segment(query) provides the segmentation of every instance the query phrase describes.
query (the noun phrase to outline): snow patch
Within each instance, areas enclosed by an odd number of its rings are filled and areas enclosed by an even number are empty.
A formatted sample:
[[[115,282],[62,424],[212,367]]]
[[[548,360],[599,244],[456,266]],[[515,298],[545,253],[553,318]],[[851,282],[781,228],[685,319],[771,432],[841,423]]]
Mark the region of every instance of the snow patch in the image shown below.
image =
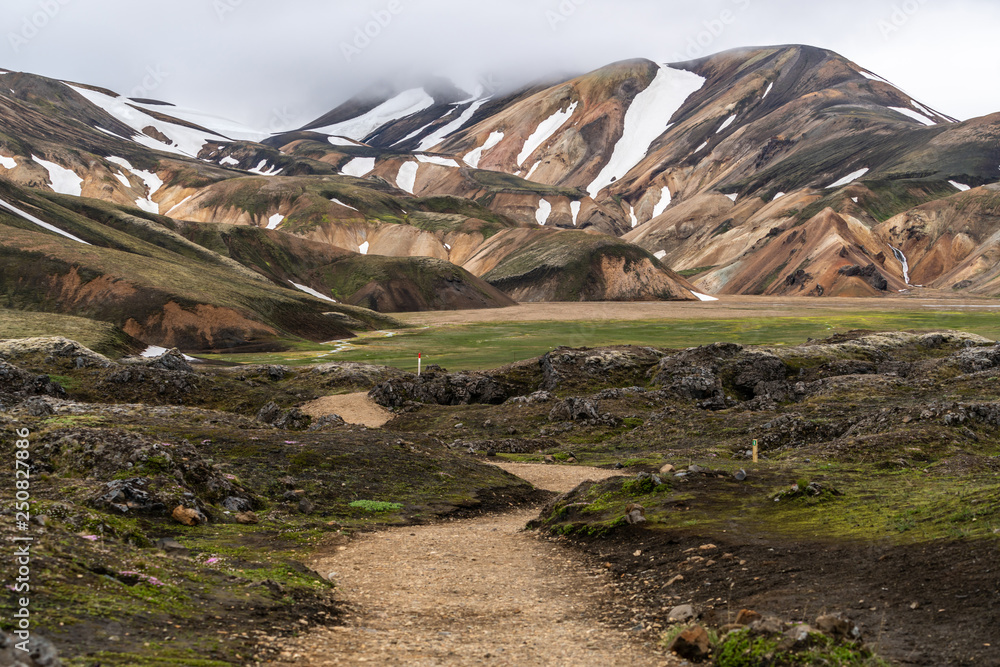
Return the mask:
[[[401,166],[398,172],[396,182],[399,188],[411,194],[414,194],[415,183],[419,167],[419,162],[408,161]]]
[[[147,194],[146,198],[142,198],[136,199],[136,205],[143,210],[151,213],[160,214],[159,205],[152,200],[152,196],[164,185],[163,181],[153,172],[133,168],[129,161],[123,158],[111,156],[107,158],[107,161],[118,165],[137,176],[143,181],[146,188]]]
[[[367,255],[370,247],[370,242],[366,241],[359,245],[359,253],[363,255]]]
[[[434,99],[422,88],[416,88],[405,91],[365,113],[352,119],[313,130],[324,134],[337,135],[358,141],[362,140],[384,125],[402,119],[431,107],[434,103]]]
[[[700,301],[705,302],[718,301],[719,299],[715,297],[707,295],[692,291],[691,293]]]
[[[538,208],[536,212],[536,220],[541,225],[545,225],[552,211],[552,206],[546,199],[540,200]]]
[[[857,197],[852,197],[851,199],[856,205],[859,201],[859,198]]]
[[[869,170],[869,168],[863,168],[844,177],[825,187],[825,189],[830,189],[844,186],[851,183],[865,175]]]
[[[417,149],[419,151],[427,150],[441,142],[445,138],[458,131],[468,123],[474,115],[490,98],[486,98],[473,103],[456,119],[450,123],[440,128],[421,141]]]
[[[894,107],[890,106],[888,108],[915,120],[925,125],[936,125],[935,121],[920,113],[911,109],[900,107]]]
[[[124,124],[132,128],[136,133],[130,140],[153,149],[195,158],[207,142],[214,141],[226,142],[230,139],[212,132],[206,132],[160,120],[131,105],[130,100],[120,96],[114,97],[88,89],[66,84],[73,90]],[[167,138],[170,143],[165,143],[143,133],[145,127],[152,127]]]
[[[430,155],[419,154],[415,156],[419,162],[434,164],[441,166],[456,168],[460,168],[457,161],[453,159]]]
[[[10,211],[31,222],[48,230],[85,245],[92,245],[87,242],[50,224],[43,221],[0,199],[0,206]]]
[[[464,157],[464,161],[472,168],[478,168],[479,163],[484,153],[492,149],[504,139],[504,132],[496,131],[490,134],[486,141],[482,146],[471,151]]]
[[[720,134],[732,124],[736,120],[737,116],[734,114],[729,117],[720,127],[716,132],[716,134]]]
[[[313,289],[307,286],[298,284],[291,281],[288,282],[301,291],[309,294],[323,300],[334,303],[339,303],[334,299],[324,295]]]
[[[654,252],[654,256],[657,260],[661,260],[666,257],[667,253],[665,250],[661,250],[655,253]]]
[[[653,213],[653,218],[658,217],[668,208],[672,201],[672,196],[668,186],[664,186],[661,191],[660,201],[654,206]]]
[[[639,222],[635,212],[634,206],[630,206],[630,216],[631,226],[633,229],[638,226]]]
[[[264,159],[255,167],[247,171],[265,176],[271,176],[278,175],[283,169],[278,167],[268,168],[268,163],[267,159]]]
[[[908,260],[901,250],[890,245],[896,259],[901,262],[904,279],[906,285],[910,285]]]
[[[782,192],[779,192],[773,197],[772,201],[775,201],[780,198],[786,196],[786,193]]]
[[[32,154],[32,160],[44,167],[48,173],[52,189],[57,193],[76,196],[81,196],[82,190],[83,179],[70,169],[65,168],[55,163],[46,161]]]
[[[341,174],[359,178],[363,177],[375,169],[376,158],[360,157],[347,162],[341,170]]]
[[[220,160],[220,165],[238,166],[239,161],[235,159],[230,156],[226,156]]]
[[[949,181],[950,184],[957,189],[962,192],[970,190],[971,186],[954,181]]]
[[[364,144],[358,142],[348,138],[339,136],[329,136],[327,141],[331,144],[335,146],[360,146]]]
[[[572,102],[567,109],[558,111],[540,123],[526,141],[517,159],[517,163],[520,167],[531,155],[554,135],[574,114],[578,106],[578,102]]]
[[[572,201],[570,205],[572,216],[572,222],[574,226],[577,226],[578,219],[580,211],[581,211],[582,203],[581,201]]]
[[[268,223],[265,229],[273,230],[277,228],[284,220],[286,216],[279,214],[274,214],[268,219]]]
[[[10,170],[14,169],[17,165],[16,161],[10,157],[0,156],[0,166],[3,166],[5,169]]]
[[[444,243],[443,245],[446,250],[451,251],[452,247],[450,244]]]
[[[203,112],[198,110],[174,106],[170,106],[165,109],[162,105],[152,105],[129,99],[129,103],[140,108],[165,113],[174,118],[194,124],[209,130],[218,135],[235,140],[259,142],[270,137],[273,133],[263,130],[250,127],[233,120]]]
[[[704,78],[688,71],[662,66],[648,87],[636,96],[625,115],[622,139],[617,142],[609,162],[587,189],[592,197],[613,182],[620,180],[646,157],[653,142],[669,129],[671,118],[691,94],[702,88],[705,82]]]
[[[699,152],[703,149],[708,145],[708,141],[704,141],[694,152],[696,153]]]
[[[530,180],[537,168],[543,163],[540,161],[534,164],[525,176],[525,180]]]
[[[772,90],[774,85],[774,82],[770,82],[761,99],[766,99],[766,98]]]
[[[725,196],[735,203],[740,195],[737,193],[732,193],[730,194],[726,194]]]
[[[332,202],[337,204],[342,207],[356,211],[358,211],[358,209],[343,202],[336,198],[331,198]]]
[[[131,184],[127,177],[120,171],[114,173],[114,175],[126,188],[131,188]]]

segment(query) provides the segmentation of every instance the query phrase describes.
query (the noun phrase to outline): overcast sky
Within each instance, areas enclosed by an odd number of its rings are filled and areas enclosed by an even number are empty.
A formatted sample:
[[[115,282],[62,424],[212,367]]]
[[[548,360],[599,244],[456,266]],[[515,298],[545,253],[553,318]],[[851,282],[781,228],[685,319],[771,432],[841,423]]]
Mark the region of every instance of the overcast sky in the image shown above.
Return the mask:
[[[330,109],[375,80],[406,71],[489,77],[503,85],[557,71],[584,72],[621,59],[643,57],[663,62],[692,58],[739,46],[803,43],[832,49],[888,79],[921,102],[961,119],[1000,111],[1000,47],[1000,2],[993,0],[843,0],[807,4],[797,0],[706,0],[696,3],[665,0],[304,0],[4,0],[0,13],[5,30],[0,67],[104,86],[123,94],[161,99],[275,130],[299,126]]]

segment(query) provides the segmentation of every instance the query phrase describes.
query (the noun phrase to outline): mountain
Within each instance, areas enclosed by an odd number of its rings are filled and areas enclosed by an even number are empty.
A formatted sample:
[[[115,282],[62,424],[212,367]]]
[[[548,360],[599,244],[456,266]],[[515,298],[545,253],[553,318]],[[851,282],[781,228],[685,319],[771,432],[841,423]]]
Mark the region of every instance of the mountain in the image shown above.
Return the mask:
[[[188,345],[193,349],[301,336],[327,338],[349,335],[343,322],[376,327],[377,316],[327,315],[337,302],[385,310],[503,307],[515,300],[604,300],[697,299],[706,294],[881,295],[920,288],[997,295],[996,194],[1000,148],[1000,114],[960,122],[922,103],[863,67],[828,50],[795,45],[733,50],[686,63],[620,62],[580,76],[551,76],[512,90],[469,89],[440,78],[375,85],[297,130],[274,135],[162,101],[129,99],[103,88],[14,72],[0,72],[0,219],[3,253],[20,259],[2,268],[5,284],[33,285],[33,297],[23,290],[0,305],[111,321],[147,343]],[[100,304],[105,284],[138,288],[141,316]],[[185,314],[209,307],[226,311],[216,330],[191,329],[169,304],[182,302]],[[184,264],[193,281],[153,281],[159,261]],[[32,265],[53,262],[47,283]],[[310,320],[299,324],[281,314],[293,312]]]

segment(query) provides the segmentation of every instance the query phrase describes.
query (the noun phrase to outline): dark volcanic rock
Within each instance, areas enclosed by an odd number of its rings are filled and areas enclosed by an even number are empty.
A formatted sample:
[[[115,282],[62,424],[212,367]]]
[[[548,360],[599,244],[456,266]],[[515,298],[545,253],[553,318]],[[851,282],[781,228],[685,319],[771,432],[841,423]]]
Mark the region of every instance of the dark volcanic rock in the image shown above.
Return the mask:
[[[419,376],[410,374],[399,378],[393,378],[379,385],[368,394],[377,403],[386,407],[395,408],[401,407],[408,401],[441,405],[500,404],[506,401],[513,392],[513,388],[486,374],[474,373],[456,373],[452,374],[429,373]]]

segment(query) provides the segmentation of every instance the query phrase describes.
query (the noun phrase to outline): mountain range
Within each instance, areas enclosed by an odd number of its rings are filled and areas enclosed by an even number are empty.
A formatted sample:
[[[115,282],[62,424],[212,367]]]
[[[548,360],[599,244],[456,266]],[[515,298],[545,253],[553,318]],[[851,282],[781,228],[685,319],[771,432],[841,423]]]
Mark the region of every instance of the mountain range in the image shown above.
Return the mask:
[[[500,307],[519,301],[706,300],[727,294],[874,296],[932,290],[991,296],[1000,292],[1000,113],[961,122],[916,100],[874,73],[829,50],[794,45],[734,50],[685,63],[621,62],[576,77],[553,76],[511,91],[468,90],[439,77],[407,85],[378,84],[297,130],[273,134],[152,99],[130,99],[100,87],[0,69],[0,307],[70,314],[113,323],[144,343],[198,350],[266,348],[289,336],[328,341],[393,323],[384,313],[416,310]]]

